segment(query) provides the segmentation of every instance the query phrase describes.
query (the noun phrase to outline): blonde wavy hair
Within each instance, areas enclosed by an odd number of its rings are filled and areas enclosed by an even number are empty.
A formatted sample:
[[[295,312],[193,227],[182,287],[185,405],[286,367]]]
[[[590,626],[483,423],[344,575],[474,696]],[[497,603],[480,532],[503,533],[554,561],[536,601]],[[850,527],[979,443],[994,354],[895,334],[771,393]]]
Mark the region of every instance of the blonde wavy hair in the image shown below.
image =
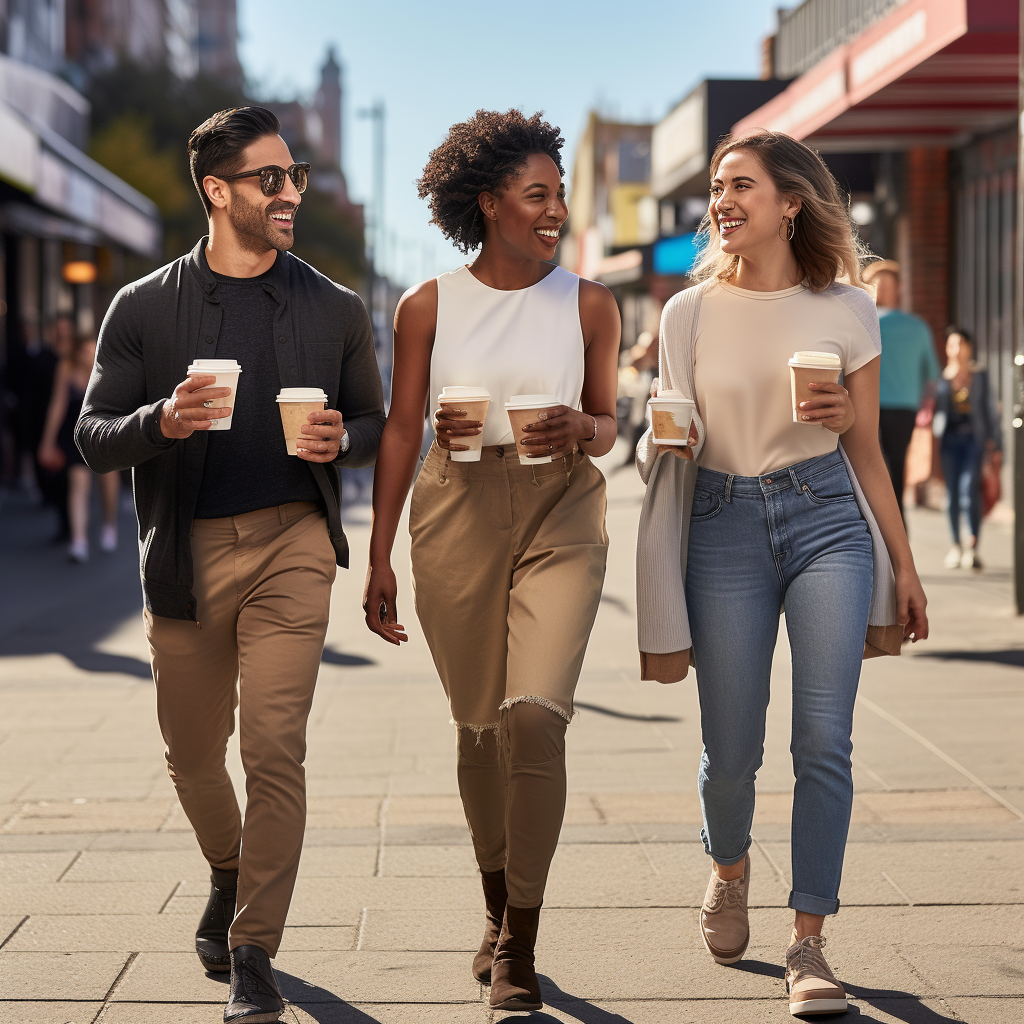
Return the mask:
[[[710,171],[713,180],[725,155],[740,150],[750,151],[768,175],[780,194],[801,199],[802,205],[793,222],[792,251],[804,276],[804,282],[812,291],[819,292],[840,281],[871,291],[860,277],[861,264],[870,254],[859,238],[836,180],[818,154],[807,146],[783,133],[758,129],[748,134],[725,140],[718,145],[712,157]],[[729,281],[736,275],[739,257],[721,251],[719,229],[708,211],[698,230],[698,241],[703,250],[690,277],[698,281],[709,280]]]

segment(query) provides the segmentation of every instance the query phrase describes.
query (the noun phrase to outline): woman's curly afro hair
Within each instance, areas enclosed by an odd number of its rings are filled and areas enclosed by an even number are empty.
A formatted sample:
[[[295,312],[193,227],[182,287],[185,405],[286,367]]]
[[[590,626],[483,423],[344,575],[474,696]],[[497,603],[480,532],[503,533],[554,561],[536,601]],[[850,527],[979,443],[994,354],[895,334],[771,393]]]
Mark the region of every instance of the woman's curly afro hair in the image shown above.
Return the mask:
[[[562,175],[561,151],[564,141],[558,128],[541,119],[540,112],[528,117],[516,108],[503,112],[478,110],[470,120],[452,125],[443,143],[432,152],[417,184],[419,196],[428,199],[432,215],[431,220],[456,247],[467,254],[485,241],[484,217],[477,198],[483,192],[497,193],[502,190],[533,153],[548,154]]]

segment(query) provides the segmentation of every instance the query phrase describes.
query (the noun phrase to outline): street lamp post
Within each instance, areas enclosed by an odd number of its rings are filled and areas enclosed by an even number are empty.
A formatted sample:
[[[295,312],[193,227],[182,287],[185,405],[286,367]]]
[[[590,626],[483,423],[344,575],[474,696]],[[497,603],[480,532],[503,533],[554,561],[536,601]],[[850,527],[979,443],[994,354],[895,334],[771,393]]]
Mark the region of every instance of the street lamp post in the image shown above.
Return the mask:
[[[383,334],[383,320],[386,315],[386,295],[381,287],[386,276],[384,269],[385,243],[384,198],[384,166],[385,154],[384,133],[386,114],[384,102],[378,98],[372,106],[358,111],[358,117],[370,119],[373,123],[373,188],[371,229],[367,246],[370,310],[375,336],[381,341]],[[380,303],[376,300],[380,291]]]
[[[1014,543],[1013,547],[1015,604],[1018,614],[1024,614],[1024,34],[1019,33],[1018,87],[1019,95],[1018,122],[1018,161],[1015,288],[1013,341],[1015,350],[1014,365],[1012,426],[1014,513]],[[1024,21],[1024,0],[1020,0],[1018,28]]]

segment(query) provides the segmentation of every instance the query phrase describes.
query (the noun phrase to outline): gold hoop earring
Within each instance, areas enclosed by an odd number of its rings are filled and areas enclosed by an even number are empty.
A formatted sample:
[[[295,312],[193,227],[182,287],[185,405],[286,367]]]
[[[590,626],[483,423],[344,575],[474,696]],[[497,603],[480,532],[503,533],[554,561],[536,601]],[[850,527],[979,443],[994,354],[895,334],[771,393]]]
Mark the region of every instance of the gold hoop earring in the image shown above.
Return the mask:
[[[791,243],[795,235],[795,218],[789,218],[783,217],[779,230],[780,238]],[[788,227],[783,234],[783,227],[788,223]]]

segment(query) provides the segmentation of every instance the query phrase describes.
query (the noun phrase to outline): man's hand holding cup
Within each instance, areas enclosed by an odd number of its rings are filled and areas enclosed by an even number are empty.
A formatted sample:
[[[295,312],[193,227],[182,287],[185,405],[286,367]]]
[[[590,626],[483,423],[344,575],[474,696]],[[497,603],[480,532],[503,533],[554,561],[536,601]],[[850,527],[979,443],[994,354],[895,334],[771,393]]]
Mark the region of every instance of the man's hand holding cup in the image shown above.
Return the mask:
[[[231,395],[231,387],[212,387],[217,378],[212,374],[196,374],[190,376],[176,387],[171,398],[165,402],[161,413],[160,428],[165,437],[175,439],[185,439],[196,430],[209,430],[218,420],[231,415],[232,407],[218,403]]]

